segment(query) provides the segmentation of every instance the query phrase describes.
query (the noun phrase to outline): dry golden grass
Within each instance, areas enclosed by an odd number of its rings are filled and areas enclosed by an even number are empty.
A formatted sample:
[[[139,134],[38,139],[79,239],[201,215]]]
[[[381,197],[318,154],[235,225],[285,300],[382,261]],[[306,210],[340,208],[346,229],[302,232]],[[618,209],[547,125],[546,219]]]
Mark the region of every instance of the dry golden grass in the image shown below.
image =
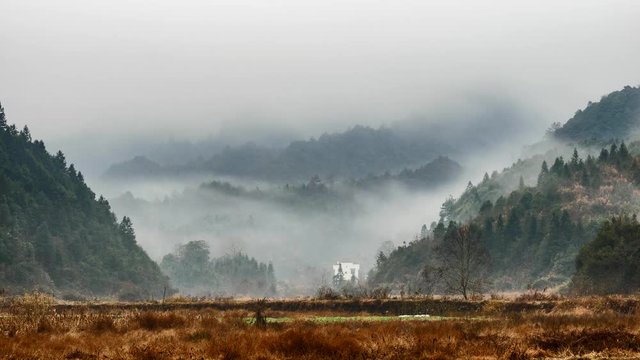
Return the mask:
[[[292,317],[292,322],[268,324],[262,327],[253,326],[246,321],[253,313],[250,301],[234,310],[215,310],[211,308],[183,308],[113,305],[98,307],[79,305],[68,307],[56,307],[52,300],[37,295],[8,301],[0,312],[0,358],[8,359],[458,359],[605,358],[640,358],[640,299],[616,297],[538,299],[528,302],[521,300],[490,300],[481,302],[480,311],[467,314],[470,318],[439,321],[406,321],[318,323],[303,320],[320,313],[324,316],[337,314],[330,311],[297,311],[269,310],[269,301],[265,305],[267,317]],[[459,301],[451,303],[451,314],[462,315],[457,309],[469,304]]]

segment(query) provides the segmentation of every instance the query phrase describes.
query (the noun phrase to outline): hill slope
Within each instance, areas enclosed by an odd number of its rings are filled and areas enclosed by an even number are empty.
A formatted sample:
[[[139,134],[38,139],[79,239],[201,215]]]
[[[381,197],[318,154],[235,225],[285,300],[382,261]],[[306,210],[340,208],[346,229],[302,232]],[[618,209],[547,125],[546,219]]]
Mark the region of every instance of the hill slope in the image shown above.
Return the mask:
[[[101,197],[96,200],[95,195],[85,183],[82,174],[76,171],[73,165],[68,166],[61,151],[54,156],[48,154],[42,141],[32,141],[28,128],[18,132],[14,125],[7,125],[3,110],[0,106],[0,287],[20,291],[38,288],[50,291],[88,295],[128,295],[132,297],[149,297],[161,294],[167,283],[167,278],[162,275],[159,268],[137,244],[131,222],[126,216],[119,224],[107,201]]]
[[[556,130],[554,134],[557,138],[578,143],[589,142],[601,143],[613,140],[624,140],[629,139],[631,135],[637,131],[640,124],[640,88],[628,86],[621,90],[610,93],[597,102],[591,102],[584,110],[580,110],[561,127]]]
[[[506,195],[492,199],[502,186],[494,179],[486,178],[477,186],[470,185],[459,200],[450,202],[443,207],[441,222],[425,233],[423,238],[397,249],[388,256],[379,257],[377,267],[371,276],[373,284],[390,283],[411,283],[414,288],[426,287],[423,270],[433,259],[434,249],[442,239],[446,222],[455,220],[474,223],[482,229],[481,240],[491,256],[491,276],[494,288],[502,290],[520,290],[530,286],[541,288],[567,284],[574,272],[576,256],[583,245],[594,238],[597,229],[603,221],[614,215],[637,213],[640,209],[640,157],[634,159],[623,144],[618,148],[615,144],[609,149],[604,149],[598,158],[589,156],[582,160],[576,151],[569,162],[558,156],[550,167],[543,161],[536,186],[527,186],[523,184]],[[478,207],[478,213],[469,219],[455,219],[461,209]]]

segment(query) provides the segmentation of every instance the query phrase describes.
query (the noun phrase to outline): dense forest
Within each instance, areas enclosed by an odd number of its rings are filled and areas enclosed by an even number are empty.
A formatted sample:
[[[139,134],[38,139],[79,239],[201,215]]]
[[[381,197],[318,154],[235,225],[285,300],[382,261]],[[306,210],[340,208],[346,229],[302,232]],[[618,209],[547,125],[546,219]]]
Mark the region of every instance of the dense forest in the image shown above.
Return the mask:
[[[224,296],[248,296],[257,297],[272,296],[276,294],[276,280],[273,265],[259,262],[243,253],[239,252],[217,258],[210,258],[209,246],[203,241],[192,241],[185,244],[177,246],[176,251],[165,256],[160,265],[163,271],[170,276],[175,285],[179,287],[180,293],[193,295]]]
[[[424,228],[421,237],[407,245],[399,247],[387,257],[383,254],[379,255],[376,268],[371,274],[370,281],[374,284],[408,284],[417,290],[426,289],[425,266],[435,259],[434,250],[442,240],[448,223],[457,220],[454,216],[458,208],[469,208],[467,202],[474,202],[479,212],[469,221],[481,230],[480,238],[491,259],[490,276],[494,289],[507,290],[521,290],[531,286],[541,289],[568,285],[569,280],[576,270],[575,259],[580,251],[581,257],[578,262],[583,279],[589,273],[585,264],[590,264],[587,253],[593,255],[595,246],[602,247],[603,239],[584,247],[596,234],[601,223],[609,217],[620,214],[632,214],[640,211],[640,159],[630,155],[626,145],[622,143],[603,150],[598,157],[588,156],[582,159],[576,150],[568,162],[559,156],[549,167],[546,161],[542,163],[537,182],[534,186],[528,186],[522,181],[517,189],[504,196],[500,196],[494,201],[487,199],[496,193],[486,189],[498,190],[501,186],[487,175],[477,187],[470,184],[459,201],[450,200],[443,205],[440,222],[428,229]]]
[[[158,267],[137,244],[134,230],[130,219],[125,216],[119,223],[104,197],[98,198],[85,183],[82,173],[76,170],[73,164],[68,165],[62,151],[52,155],[48,153],[43,142],[32,138],[28,128],[18,131],[14,125],[8,125],[3,109],[0,105],[0,287],[15,292],[37,288],[58,293],[64,296],[118,296],[123,299],[159,297],[168,285],[168,279],[163,275]]]

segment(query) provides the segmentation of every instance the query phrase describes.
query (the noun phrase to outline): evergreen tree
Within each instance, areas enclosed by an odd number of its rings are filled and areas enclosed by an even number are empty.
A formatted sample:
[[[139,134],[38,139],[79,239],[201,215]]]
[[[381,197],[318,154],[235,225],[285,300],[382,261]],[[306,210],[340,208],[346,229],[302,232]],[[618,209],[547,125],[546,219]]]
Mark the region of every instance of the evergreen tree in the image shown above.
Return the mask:
[[[543,185],[548,176],[549,172],[548,166],[546,161],[544,161],[542,162],[541,171],[538,177],[538,186],[539,186]]]
[[[574,148],[573,153],[571,160],[571,165],[575,168],[578,164],[579,160],[580,160],[578,152],[576,148]]]
[[[27,142],[31,142],[32,140],[31,134],[29,129],[27,125],[26,124],[20,134],[21,137]]]
[[[131,246],[136,245],[136,238],[135,233],[132,222],[130,218],[126,216],[124,216],[120,224],[119,228],[123,239],[126,245]]]
[[[428,234],[428,230],[426,224],[423,224],[422,228],[421,229],[420,235],[420,239],[424,239],[427,238]]]
[[[1,102],[0,104],[0,131],[5,130],[7,126],[7,123],[4,108],[3,109]]]

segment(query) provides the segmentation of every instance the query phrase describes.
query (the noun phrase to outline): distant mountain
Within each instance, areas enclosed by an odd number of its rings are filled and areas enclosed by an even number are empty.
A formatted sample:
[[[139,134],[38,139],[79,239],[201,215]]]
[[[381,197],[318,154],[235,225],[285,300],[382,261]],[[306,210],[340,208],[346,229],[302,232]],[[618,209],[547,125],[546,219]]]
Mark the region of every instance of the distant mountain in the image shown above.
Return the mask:
[[[101,197],[96,200],[95,195],[85,183],[82,174],[71,165],[67,165],[64,155],[59,151],[55,156],[48,154],[42,141],[33,141],[27,127],[19,132],[14,125],[7,125],[3,110],[0,106],[0,287],[15,292],[41,289],[71,296],[116,296],[126,299],[159,297],[169,281],[161,272],[159,268],[137,244],[131,221],[126,217],[118,223],[107,201]]]
[[[263,180],[286,181],[304,181],[315,175],[325,178],[335,178],[348,179],[399,171],[405,168],[415,167],[433,159],[442,154],[454,152],[453,147],[443,144],[438,138],[410,140],[397,134],[393,130],[386,128],[373,129],[368,127],[357,126],[345,132],[333,134],[325,134],[316,139],[292,142],[283,149],[275,149],[251,144],[235,147],[227,147],[207,160],[192,162],[186,164],[163,167],[144,157],[140,156],[128,161],[111,166],[104,175],[108,178],[163,176],[177,176],[182,174],[203,173],[244,177]]]
[[[137,176],[159,176],[164,172],[163,167],[151,160],[143,156],[137,156],[132,159],[124,162],[112,165],[107,171],[108,176],[116,178],[130,176],[134,174]]]
[[[615,140],[627,140],[637,133],[640,125],[640,88],[627,86],[625,88],[602,97],[598,102],[590,102],[585,109],[577,111],[575,115],[553,133],[559,139],[579,143],[606,143]]]
[[[373,188],[380,185],[392,182],[399,183],[411,188],[426,189],[433,188],[455,180],[462,175],[463,170],[460,164],[444,156],[439,156],[434,160],[414,170],[410,169],[405,169],[394,175],[388,173],[378,176],[371,176],[355,181],[354,184],[359,187],[366,188]]]

